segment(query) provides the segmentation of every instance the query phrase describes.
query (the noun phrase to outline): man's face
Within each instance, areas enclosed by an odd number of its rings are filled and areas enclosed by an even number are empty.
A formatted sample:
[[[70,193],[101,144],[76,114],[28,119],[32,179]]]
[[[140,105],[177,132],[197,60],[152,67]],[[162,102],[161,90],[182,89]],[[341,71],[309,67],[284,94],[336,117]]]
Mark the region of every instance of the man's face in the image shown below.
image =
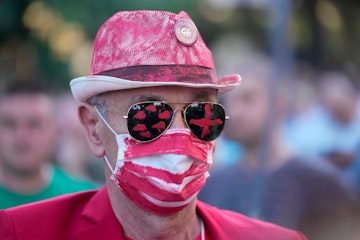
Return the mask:
[[[226,123],[224,130],[225,136],[234,141],[240,142],[244,144],[256,144],[260,137],[264,129],[267,111],[267,94],[264,85],[261,81],[246,81],[240,86],[226,95],[225,103],[225,107],[230,118]]]
[[[16,172],[20,174],[30,174],[38,170],[43,163],[50,160],[54,141],[54,125],[51,106],[51,100],[45,96],[38,94],[13,94],[15,95],[5,96],[0,99],[0,162],[6,170]]]
[[[357,94],[352,91],[342,91],[342,89],[337,88],[334,86],[325,86],[320,93],[320,97],[322,101],[324,107],[333,118],[341,124],[345,125],[350,123],[354,120],[357,106]]]
[[[117,134],[128,134],[127,125],[127,121],[122,116],[127,114],[128,108],[134,104],[145,101],[166,101],[171,102],[171,106],[175,109],[183,109],[187,104],[185,103],[200,102],[216,102],[216,92],[212,89],[202,89],[179,87],[152,87],[150,88],[141,88],[137,89],[111,92],[106,95],[106,100],[108,111],[107,116],[107,120],[111,127],[115,130]],[[102,123],[102,141],[106,156],[110,156],[112,164],[116,164],[117,146],[114,134]],[[183,115],[181,111],[177,111],[174,116],[174,120],[169,128],[187,128],[182,117]]]

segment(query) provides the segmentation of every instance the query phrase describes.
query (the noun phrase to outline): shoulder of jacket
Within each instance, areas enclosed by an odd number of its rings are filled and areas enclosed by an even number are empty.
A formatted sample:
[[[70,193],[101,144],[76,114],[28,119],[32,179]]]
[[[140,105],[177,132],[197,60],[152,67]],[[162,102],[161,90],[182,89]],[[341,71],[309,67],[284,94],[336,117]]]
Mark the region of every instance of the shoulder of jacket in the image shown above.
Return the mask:
[[[274,224],[251,218],[239,213],[233,211],[220,209],[199,201],[197,203],[198,210],[201,215],[204,219],[206,224],[210,229],[208,230],[218,237],[231,237],[236,236],[238,237],[233,239],[239,239],[240,236],[245,237],[252,240],[259,240],[264,239],[265,235],[267,240],[276,240],[280,239],[287,240],[304,240],[306,239],[302,234],[297,232]],[[216,232],[212,230],[216,228]]]

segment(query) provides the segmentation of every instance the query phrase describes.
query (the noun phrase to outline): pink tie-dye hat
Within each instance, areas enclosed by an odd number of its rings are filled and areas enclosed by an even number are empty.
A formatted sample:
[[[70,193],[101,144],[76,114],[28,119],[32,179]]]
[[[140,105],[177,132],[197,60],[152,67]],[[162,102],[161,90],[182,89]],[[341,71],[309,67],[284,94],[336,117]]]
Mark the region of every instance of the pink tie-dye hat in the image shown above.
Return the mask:
[[[125,11],[116,13],[101,26],[95,39],[91,65],[89,75],[73,79],[70,84],[73,95],[79,102],[85,102],[88,98],[104,92],[126,89],[159,86],[183,86],[199,88],[211,88],[218,89],[219,95],[232,89],[240,83],[240,75],[233,75],[217,78],[211,52],[206,46],[195,25],[187,14],[183,12],[176,14],[169,12],[140,10],[142,11]]]

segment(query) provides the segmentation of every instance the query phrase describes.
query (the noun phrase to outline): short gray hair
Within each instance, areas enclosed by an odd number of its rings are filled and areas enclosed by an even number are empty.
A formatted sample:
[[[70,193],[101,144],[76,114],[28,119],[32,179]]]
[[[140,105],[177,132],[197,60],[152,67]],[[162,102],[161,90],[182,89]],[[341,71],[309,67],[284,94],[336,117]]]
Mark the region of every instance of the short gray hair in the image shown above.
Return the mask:
[[[90,97],[86,102],[92,106],[96,107],[97,109],[104,118],[106,119],[107,106],[106,101],[106,94],[104,93],[100,93],[100,94]]]

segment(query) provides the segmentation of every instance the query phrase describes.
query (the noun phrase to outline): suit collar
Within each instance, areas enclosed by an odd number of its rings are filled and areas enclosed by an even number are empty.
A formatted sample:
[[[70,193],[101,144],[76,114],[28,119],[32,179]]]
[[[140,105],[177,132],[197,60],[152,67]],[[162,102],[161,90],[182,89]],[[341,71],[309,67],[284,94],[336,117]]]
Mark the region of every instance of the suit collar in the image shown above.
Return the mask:
[[[82,210],[82,215],[89,220],[95,223],[109,217],[115,217],[113,210],[111,206],[108,194],[107,188],[103,186],[103,188],[96,192],[92,198],[89,201],[84,208],[83,212]]]
[[[101,239],[105,239],[110,240],[115,239],[119,240],[123,239],[122,227],[115,215],[111,206],[106,187],[103,187],[94,195],[86,205],[82,213],[84,218],[91,222],[91,224],[86,226],[83,230],[78,232],[77,237],[78,240]]]

